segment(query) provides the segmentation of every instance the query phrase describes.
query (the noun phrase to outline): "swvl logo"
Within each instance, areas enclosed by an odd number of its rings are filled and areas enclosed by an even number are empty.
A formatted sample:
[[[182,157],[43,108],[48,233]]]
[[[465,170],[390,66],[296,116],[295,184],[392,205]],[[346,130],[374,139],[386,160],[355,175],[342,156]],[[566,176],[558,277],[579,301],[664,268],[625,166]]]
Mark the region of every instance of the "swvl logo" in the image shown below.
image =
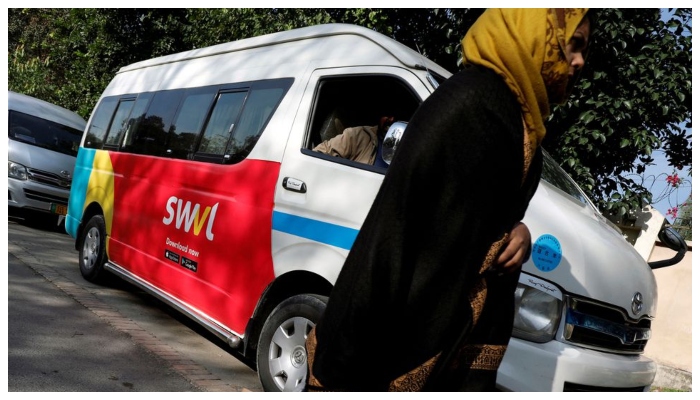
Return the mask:
[[[175,219],[176,229],[184,229],[185,232],[189,232],[192,227],[195,236],[199,235],[205,222],[208,221],[205,233],[207,239],[211,241],[215,238],[212,229],[213,225],[219,203],[211,207],[205,207],[203,212],[200,217],[201,204],[196,204],[192,205],[192,201],[188,201],[183,205],[183,200],[171,195],[166,204],[166,211],[168,215],[163,218],[163,224],[170,225]],[[177,202],[177,211],[173,208]]]

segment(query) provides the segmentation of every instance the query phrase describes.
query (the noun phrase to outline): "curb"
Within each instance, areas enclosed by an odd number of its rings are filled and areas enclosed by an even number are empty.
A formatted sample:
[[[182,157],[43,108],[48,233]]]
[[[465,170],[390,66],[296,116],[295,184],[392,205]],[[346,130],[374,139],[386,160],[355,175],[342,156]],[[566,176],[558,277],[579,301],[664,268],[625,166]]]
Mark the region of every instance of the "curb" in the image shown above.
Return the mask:
[[[657,364],[657,369],[656,376],[652,385],[654,387],[675,389],[675,390],[692,392],[692,372],[687,371],[665,365]]]

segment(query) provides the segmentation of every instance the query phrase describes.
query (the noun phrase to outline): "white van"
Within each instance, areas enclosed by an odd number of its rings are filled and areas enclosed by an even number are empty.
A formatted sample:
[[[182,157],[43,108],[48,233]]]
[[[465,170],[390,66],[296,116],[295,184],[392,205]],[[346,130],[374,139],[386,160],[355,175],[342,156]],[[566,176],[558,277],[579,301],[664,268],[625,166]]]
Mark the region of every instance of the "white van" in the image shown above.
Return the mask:
[[[76,113],[64,108],[30,96],[8,91],[8,181],[9,197],[8,204],[10,214],[17,214],[47,226],[60,224],[66,214],[72,175],[81,138],[87,122]]]
[[[78,156],[66,224],[67,232],[76,239],[81,273],[89,281],[100,281],[114,274],[135,283],[209,329],[256,367],[265,391],[302,391],[307,370],[304,344],[307,333],[324,310],[326,300],[383,179],[386,167],[363,164],[312,151],[318,143],[341,132],[344,127],[376,124],[387,113],[408,122],[416,109],[450,73],[411,49],[369,29],[343,24],[329,24],[276,33],[157,58],[122,67],[103,93],[91,117]],[[657,287],[649,266],[591,204],[569,177],[547,156],[541,185],[525,218],[534,238],[532,258],[524,267],[517,293],[518,307],[512,341],[497,378],[500,389],[516,391],[649,390],[657,369],[653,361],[642,356],[656,311]],[[396,138],[402,124],[396,124],[388,137]]]

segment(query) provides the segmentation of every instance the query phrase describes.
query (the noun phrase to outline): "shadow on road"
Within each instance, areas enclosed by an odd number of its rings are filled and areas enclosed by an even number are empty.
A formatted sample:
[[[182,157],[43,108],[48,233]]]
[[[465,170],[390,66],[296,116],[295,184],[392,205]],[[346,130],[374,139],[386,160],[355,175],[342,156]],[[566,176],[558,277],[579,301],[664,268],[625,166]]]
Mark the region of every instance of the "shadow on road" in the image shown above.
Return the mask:
[[[62,221],[58,224],[58,217],[56,216],[44,213],[21,210],[17,210],[13,207],[8,207],[8,220],[34,229],[51,232],[62,233],[67,235],[64,222]]]

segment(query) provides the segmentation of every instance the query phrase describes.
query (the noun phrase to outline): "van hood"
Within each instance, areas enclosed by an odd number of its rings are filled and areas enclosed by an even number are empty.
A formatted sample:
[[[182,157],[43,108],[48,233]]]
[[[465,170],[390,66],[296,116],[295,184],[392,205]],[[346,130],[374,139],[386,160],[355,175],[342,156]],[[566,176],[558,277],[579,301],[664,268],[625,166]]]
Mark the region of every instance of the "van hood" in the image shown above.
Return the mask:
[[[70,180],[73,175],[76,157],[35,146],[8,138],[8,161],[16,162],[25,166],[25,167],[49,172]]]
[[[651,269],[634,247],[615,229],[608,225],[605,218],[591,206],[575,199],[542,180],[530,204],[524,220],[531,232],[533,246],[531,258],[523,265],[523,271],[556,284],[566,293],[601,301],[625,310],[630,319],[637,319],[645,315],[655,317],[657,302],[657,284]]]

